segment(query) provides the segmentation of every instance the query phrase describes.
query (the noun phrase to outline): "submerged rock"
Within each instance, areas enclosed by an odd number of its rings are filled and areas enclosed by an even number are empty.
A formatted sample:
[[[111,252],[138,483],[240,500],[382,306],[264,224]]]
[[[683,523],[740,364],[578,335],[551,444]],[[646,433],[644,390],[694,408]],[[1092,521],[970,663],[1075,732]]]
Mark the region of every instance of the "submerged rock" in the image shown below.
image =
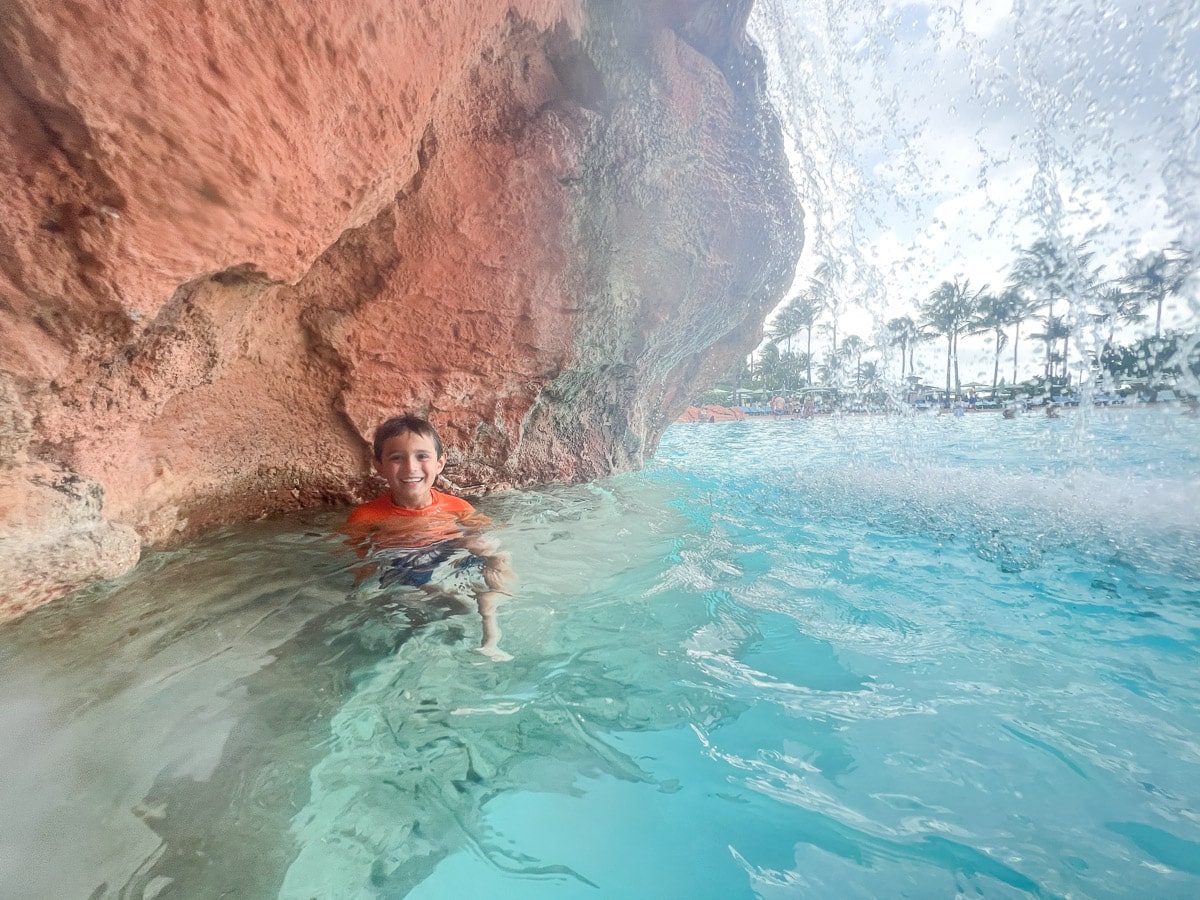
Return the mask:
[[[0,213],[0,499],[0,612],[14,612],[133,566],[142,543],[162,544],[216,522],[357,498],[370,489],[368,438],[378,420],[405,409],[429,416],[448,440],[450,480],[465,488],[591,478],[640,465],[693,395],[721,374],[758,339],[763,317],[789,284],[801,244],[801,219],[778,128],[761,91],[762,63],[743,33],[748,2],[635,2],[355,0],[349,4],[207,2],[184,16],[166,0],[139,0],[117,14],[75,4],[36,4],[19,0],[0,11],[0,90],[6,110],[0,156],[7,201]]]

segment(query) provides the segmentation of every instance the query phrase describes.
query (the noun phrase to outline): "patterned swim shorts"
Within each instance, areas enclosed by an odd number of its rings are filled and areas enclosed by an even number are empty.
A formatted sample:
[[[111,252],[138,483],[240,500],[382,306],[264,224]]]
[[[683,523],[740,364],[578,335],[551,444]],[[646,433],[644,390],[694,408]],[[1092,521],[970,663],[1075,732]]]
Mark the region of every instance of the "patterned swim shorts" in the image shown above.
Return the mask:
[[[441,541],[423,547],[388,550],[386,563],[380,574],[380,587],[405,586],[420,587],[429,583],[438,567],[457,554],[463,554],[451,564],[457,575],[466,574],[470,569],[482,568],[484,560],[463,551],[462,547],[451,541]]]

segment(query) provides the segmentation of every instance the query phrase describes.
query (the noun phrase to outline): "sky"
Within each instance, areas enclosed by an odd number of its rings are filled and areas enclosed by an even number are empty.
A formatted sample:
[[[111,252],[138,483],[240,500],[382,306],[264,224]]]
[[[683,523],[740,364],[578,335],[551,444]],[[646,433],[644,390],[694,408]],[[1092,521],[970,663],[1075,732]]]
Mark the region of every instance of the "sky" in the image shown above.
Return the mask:
[[[1003,288],[1018,250],[1045,235],[1057,243],[1087,241],[1106,277],[1118,277],[1132,259],[1177,240],[1194,249],[1200,240],[1200,0],[1038,0],[907,3],[890,0],[757,0],[749,27],[767,57],[770,97],[780,114],[805,215],[805,245],[797,275],[797,291],[823,260],[838,260],[849,272],[837,331],[874,341],[887,319],[910,314],[944,279],[967,278],[973,287]],[[990,339],[980,336],[960,341],[961,380],[991,383],[994,351]],[[1164,310],[1164,327],[1200,326],[1199,278]],[[916,369],[935,385],[945,380],[945,339],[922,345]],[[1022,338],[1020,379],[1042,371],[1040,348]],[[1081,323],[1070,356],[1080,360],[1098,335]],[[1001,372],[1012,378],[1012,344],[1002,352]],[[1145,326],[1119,335],[1126,340],[1146,334]],[[1031,321],[1022,333],[1041,329]]]

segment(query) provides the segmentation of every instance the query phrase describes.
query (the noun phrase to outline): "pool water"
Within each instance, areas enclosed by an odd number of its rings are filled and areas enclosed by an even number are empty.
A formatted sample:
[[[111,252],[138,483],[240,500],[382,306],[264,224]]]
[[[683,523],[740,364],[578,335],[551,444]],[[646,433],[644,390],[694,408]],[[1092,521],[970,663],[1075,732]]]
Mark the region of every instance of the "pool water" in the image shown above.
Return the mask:
[[[149,554],[134,573],[0,626],[0,797],[0,880],[6,897],[503,898],[1197,897],[1200,880],[1200,423],[1170,408],[1003,419],[997,415],[832,418],[672,426],[647,470],[592,485],[500,494],[484,503],[520,577],[518,594],[499,611],[507,663],[478,656],[479,620],[470,610],[432,606],[408,592],[354,581],[354,558],[332,532],[344,514],[329,511],[222,530],[177,551]]]

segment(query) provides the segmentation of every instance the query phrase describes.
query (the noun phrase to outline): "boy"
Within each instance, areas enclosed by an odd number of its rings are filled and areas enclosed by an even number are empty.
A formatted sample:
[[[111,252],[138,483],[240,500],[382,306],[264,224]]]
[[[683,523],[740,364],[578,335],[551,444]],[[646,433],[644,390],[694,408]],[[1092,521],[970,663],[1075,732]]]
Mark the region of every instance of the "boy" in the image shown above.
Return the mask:
[[[375,549],[388,561],[380,580],[384,587],[398,584],[419,587],[433,594],[439,590],[429,584],[437,567],[463,549],[482,562],[483,584],[474,587],[478,609],[483,625],[483,640],[477,651],[494,660],[512,659],[497,647],[500,634],[494,611],[498,595],[511,596],[506,587],[513,577],[506,558],[479,530],[489,522],[465,500],[440,492],[433,485],[447,463],[443,445],[435,428],[425,419],[408,415],[389,418],[376,429],[373,440],[374,466],[386,482],[389,490],[374,500],[356,507],[348,517],[346,529],[364,554]]]

